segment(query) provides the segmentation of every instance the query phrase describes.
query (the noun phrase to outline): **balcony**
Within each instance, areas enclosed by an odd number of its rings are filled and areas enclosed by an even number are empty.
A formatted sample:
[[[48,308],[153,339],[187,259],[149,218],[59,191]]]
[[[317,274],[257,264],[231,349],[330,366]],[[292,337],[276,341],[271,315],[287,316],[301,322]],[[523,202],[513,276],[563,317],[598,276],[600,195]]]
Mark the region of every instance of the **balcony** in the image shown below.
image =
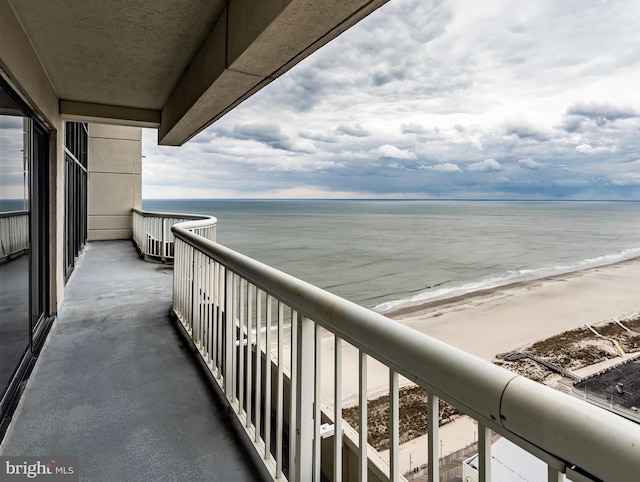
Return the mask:
[[[258,466],[253,464],[224,405],[219,402],[169,318],[172,283],[171,271],[164,266],[141,261],[131,243],[126,241],[107,241],[88,244],[66,288],[66,298],[32,373],[0,450],[3,455],[66,455],[79,457],[80,480],[210,480],[214,472],[221,480],[260,480],[264,477]]]
[[[476,462],[480,480],[491,480],[491,439],[497,433],[547,464],[547,480],[557,482],[565,475],[571,480],[633,481],[640,472],[640,426],[589,404],[523,378],[217,244],[214,218],[192,220],[173,226],[171,239],[166,228],[153,233],[151,227],[171,217],[138,211],[134,236],[141,252],[161,246],[161,258],[174,257],[173,271],[167,265],[142,262],[129,242],[98,242],[88,245],[66,289],[66,299],[29,381],[0,451],[3,455],[54,454],[78,456],[82,480],[156,480],[210,480],[213,473],[221,480],[405,480],[399,467],[399,377],[405,377],[429,392],[428,480],[439,481],[438,407],[440,398],[477,420],[479,453]],[[388,379],[390,432],[388,465],[367,442],[367,378],[373,366]],[[360,428],[356,431],[334,414],[342,412],[346,380],[356,380]],[[354,374],[347,370],[348,362],[357,367]],[[171,215],[183,221],[187,216]]]

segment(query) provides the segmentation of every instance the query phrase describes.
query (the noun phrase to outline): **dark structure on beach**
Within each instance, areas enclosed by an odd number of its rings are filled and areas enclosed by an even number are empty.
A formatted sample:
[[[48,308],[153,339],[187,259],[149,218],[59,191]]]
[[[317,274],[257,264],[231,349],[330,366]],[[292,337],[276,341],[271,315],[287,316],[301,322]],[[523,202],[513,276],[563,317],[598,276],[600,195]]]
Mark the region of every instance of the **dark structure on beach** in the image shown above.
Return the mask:
[[[582,394],[591,402],[634,420],[640,423],[640,357],[636,357],[590,376],[574,384],[574,389]]]

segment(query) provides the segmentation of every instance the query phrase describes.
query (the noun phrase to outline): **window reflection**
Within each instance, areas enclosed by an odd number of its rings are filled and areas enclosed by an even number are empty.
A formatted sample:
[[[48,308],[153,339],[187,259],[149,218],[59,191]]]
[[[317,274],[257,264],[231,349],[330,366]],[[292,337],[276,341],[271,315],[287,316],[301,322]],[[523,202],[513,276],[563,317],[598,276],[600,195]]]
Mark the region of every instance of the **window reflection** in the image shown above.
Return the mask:
[[[29,141],[30,119],[24,116],[19,108],[0,86],[0,395],[4,392],[11,377],[29,344],[29,199]]]

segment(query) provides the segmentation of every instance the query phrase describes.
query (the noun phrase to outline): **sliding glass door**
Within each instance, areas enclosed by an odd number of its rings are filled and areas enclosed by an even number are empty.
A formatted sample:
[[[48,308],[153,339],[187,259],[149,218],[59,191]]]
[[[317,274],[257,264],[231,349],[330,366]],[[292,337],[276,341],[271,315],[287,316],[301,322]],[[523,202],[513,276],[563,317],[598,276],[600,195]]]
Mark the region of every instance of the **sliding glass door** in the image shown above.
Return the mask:
[[[30,194],[30,235],[31,239],[30,262],[30,297],[31,301],[30,312],[30,331],[32,335],[32,342],[37,341],[36,337],[41,323],[49,312],[48,308],[49,294],[49,193],[48,187],[49,175],[48,169],[49,161],[48,155],[49,135],[32,121],[31,143],[32,147],[31,164],[32,164]]]
[[[49,308],[49,241],[48,237],[49,197],[49,135],[8,87],[0,80],[0,419],[8,406],[11,395],[28,363],[35,347],[39,343]]]

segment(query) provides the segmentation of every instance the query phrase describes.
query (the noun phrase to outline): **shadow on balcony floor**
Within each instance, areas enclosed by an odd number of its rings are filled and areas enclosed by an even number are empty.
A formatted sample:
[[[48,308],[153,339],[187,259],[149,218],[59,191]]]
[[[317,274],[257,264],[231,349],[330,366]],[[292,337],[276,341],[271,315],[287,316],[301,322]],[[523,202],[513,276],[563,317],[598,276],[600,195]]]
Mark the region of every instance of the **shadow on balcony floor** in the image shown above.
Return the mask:
[[[92,243],[88,245],[66,287],[65,300],[28,383],[0,449],[2,455],[31,456],[78,456],[80,480],[140,480],[209,481],[260,480],[263,474],[253,463],[225,409],[202,375],[191,354],[168,317],[171,300],[172,274],[154,264],[141,261],[130,241]]]

